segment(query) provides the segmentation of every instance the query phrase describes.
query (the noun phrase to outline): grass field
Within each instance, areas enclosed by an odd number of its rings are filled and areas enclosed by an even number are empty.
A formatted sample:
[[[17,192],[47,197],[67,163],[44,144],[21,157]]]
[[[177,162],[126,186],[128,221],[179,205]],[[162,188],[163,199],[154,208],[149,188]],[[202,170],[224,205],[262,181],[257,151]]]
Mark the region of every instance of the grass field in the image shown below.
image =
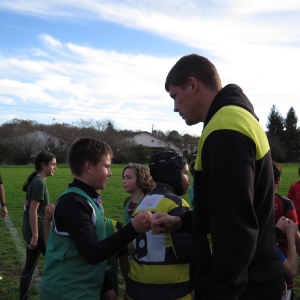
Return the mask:
[[[34,169],[33,165],[25,166],[2,166],[0,170],[4,185],[9,219],[11,223],[0,219],[0,275],[3,279],[0,283],[0,300],[14,300],[19,298],[19,278],[24,266],[23,261],[25,250],[25,243],[22,238],[23,207],[24,207],[25,194],[22,190],[22,186],[27,177]],[[103,204],[106,216],[124,223],[123,208],[123,203],[128,194],[124,193],[121,174],[125,165],[112,165],[112,171],[113,175],[109,180],[107,184],[107,188],[100,193],[103,195]],[[51,203],[54,203],[58,196],[66,189],[73,178],[69,170],[67,165],[58,165],[58,168],[53,177],[46,179]],[[282,179],[282,183],[278,193],[284,196],[287,195],[290,185],[294,182],[298,180],[297,173],[299,165],[294,164],[282,164],[283,172]],[[34,284],[30,291],[30,299],[39,299],[37,284]],[[13,226],[16,230],[14,237],[19,236],[21,240],[20,247],[16,246],[14,239],[10,230]],[[43,257],[41,256],[38,272],[41,275],[43,268]],[[120,278],[120,283],[121,295],[124,293],[124,287]],[[187,194],[184,198],[188,200]],[[300,295],[295,298],[300,299]]]

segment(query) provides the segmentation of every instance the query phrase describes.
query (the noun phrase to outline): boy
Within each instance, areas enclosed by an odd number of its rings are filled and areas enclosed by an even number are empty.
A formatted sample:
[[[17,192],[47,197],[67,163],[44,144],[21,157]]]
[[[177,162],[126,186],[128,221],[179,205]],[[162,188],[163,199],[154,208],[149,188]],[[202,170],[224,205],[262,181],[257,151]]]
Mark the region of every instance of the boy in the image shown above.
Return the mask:
[[[181,300],[191,299],[189,285],[189,260],[191,236],[186,233],[175,233],[160,235],[161,236],[154,235],[150,232],[140,234],[133,242],[136,253],[133,259],[126,285],[126,293],[129,300],[148,300],[183,299]],[[179,197],[187,192],[190,181],[188,174],[188,168],[186,160],[176,152],[169,152],[165,151],[154,154],[151,158],[149,167],[151,176],[156,183],[156,187],[148,194],[136,208],[132,215],[134,220],[138,212],[144,209],[153,213],[157,211],[163,212],[170,215],[180,215],[190,210],[186,201]]]
[[[296,210],[298,219],[300,218],[300,181],[295,182],[297,183],[292,184],[289,190],[287,197],[293,200],[294,205]],[[299,166],[298,172],[299,178],[300,176],[300,168]],[[300,230],[299,223],[298,225],[298,229]]]
[[[102,207],[96,203],[98,196],[95,190],[105,188],[106,182],[112,174],[110,170],[112,150],[105,142],[90,138],[82,138],[76,140],[70,147],[68,153],[68,161],[70,169],[74,177],[74,181],[70,184],[68,189],[58,198],[53,215],[53,221],[48,238],[43,277],[41,283],[40,296],[41,300],[60,299],[72,299],[99,300],[104,278],[106,266],[106,259],[126,245],[141,233],[149,230],[149,221],[150,213],[143,212],[131,223],[121,229],[116,233],[107,238]]]

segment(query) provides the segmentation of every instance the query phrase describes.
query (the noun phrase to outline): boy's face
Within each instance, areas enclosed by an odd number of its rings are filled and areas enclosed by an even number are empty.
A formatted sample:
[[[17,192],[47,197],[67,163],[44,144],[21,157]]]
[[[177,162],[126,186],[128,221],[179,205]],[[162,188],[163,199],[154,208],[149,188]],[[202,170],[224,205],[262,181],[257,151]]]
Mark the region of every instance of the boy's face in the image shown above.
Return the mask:
[[[97,189],[103,190],[105,188],[107,180],[112,174],[110,169],[111,163],[111,159],[110,155],[105,155],[107,156],[103,156],[101,161],[95,166],[91,165],[92,177],[92,183],[94,188]]]
[[[124,173],[123,185],[124,185],[125,192],[132,194],[134,192],[138,189],[136,182],[137,180],[136,174],[134,169],[130,168],[127,168]]]
[[[181,179],[183,190],[183,195],[185,195],[188,191],[188,190],[190,183],[191,180],[188,175],[188,165],[186,164],[183,168],[181,172]]]

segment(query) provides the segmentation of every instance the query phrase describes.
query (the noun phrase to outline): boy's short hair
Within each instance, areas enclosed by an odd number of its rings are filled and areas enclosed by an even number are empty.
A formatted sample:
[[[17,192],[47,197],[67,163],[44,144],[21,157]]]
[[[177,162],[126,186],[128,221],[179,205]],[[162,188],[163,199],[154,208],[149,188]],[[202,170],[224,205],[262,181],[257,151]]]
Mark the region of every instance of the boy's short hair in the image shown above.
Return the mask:
[[[71,171],[73,175],[82,175],[84,166],[87,161],[89,161],[95,166],[101,161],[103,156],[109,155],[112,159],[113,153],[111,148],[106,142],[91,138],[78,138],[73,142],[69,148],[67,156],[68,163]]]
[[[129,163],[123,170],[122,177],[124,180],[124,173],[126,169],[133,169],[135,172],[137,178],[136,183],[139,188],[141,188],[144,194],[147,194],[154,188],[155,184],[150,174],[150,172],[148,168],[142,165],[133,163]]]
[[[193,177],[195,176],[195,164],[196,160],[193,160],[190,164],[190,172]]]
[[[273,167],[274,181],[276,182],[277,179],[281,177],[282,171],[282,169],[280,165],[274,161],[272,161]]]
[[[212,90],[218,90],[222,89],[221,81],[218,73],[214,65],[206,58],[196,54],[192,54],[185,56],[181,57],[168,73],[165,84],[165,89],[169,92],[170,85],[176,86],[180,86],[184,91],[188,83],[188,78],[193,77],[198,80],[208,88]]]
[[[298,173],[300,176],[300,168],[299,166]]]

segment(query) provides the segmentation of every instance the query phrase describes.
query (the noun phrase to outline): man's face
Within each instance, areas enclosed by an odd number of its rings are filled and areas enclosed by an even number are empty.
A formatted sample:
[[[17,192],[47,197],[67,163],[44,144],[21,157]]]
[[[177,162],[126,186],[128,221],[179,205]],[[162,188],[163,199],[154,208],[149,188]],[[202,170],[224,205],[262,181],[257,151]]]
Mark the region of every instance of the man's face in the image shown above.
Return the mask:
[[[193,86],[189,84],[188,84],[185,90],[183,90],[180,86],[176,86],[170,85],[169,87],[169,91],[170,97],[174,99],[174,112],[179,112],[179,115],[185,120],[186,124],[190,126],[198,123],[202,121],[199,117],[199,108],[194,95],[193,90]]]

